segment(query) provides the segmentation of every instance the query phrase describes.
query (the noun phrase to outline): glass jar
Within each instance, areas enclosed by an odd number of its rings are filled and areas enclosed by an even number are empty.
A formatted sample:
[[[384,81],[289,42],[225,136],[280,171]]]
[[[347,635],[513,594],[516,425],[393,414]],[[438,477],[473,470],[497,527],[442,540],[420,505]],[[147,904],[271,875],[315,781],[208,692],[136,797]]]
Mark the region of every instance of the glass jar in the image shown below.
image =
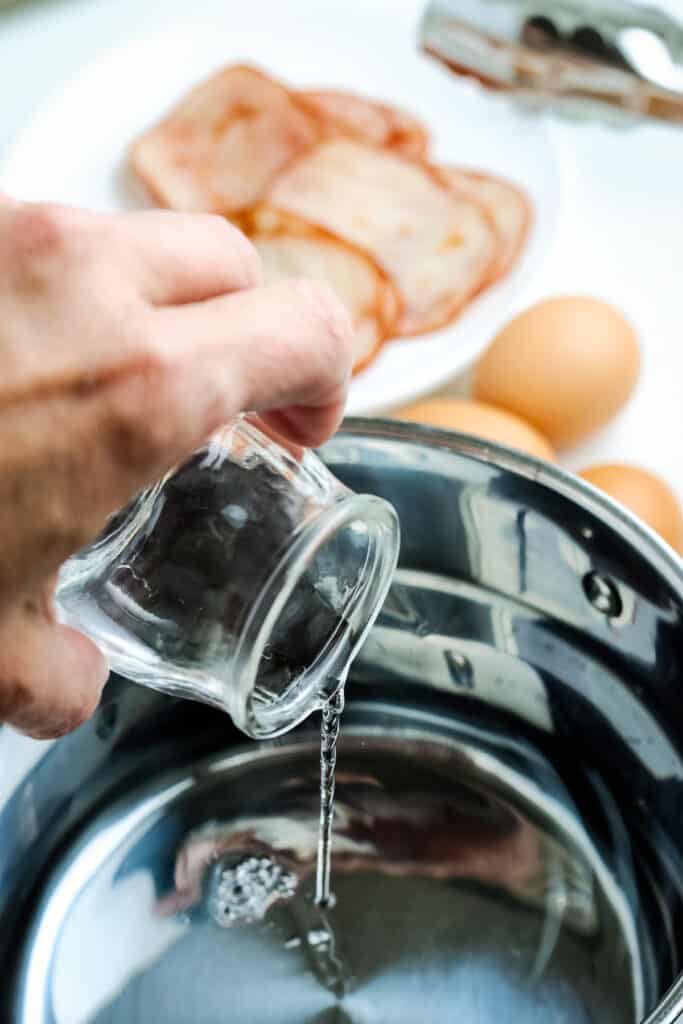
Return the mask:
[[[384,602],[398,557],[399,524],[392,506],[378,497],[354,494],[335,479],[312,452],[281,444],[244,416],[218,431],[204,447],[111,520],[104,536],[64,565],[56,592],[60,619],[88,635],[99,646],[116,672],[152,688],[210,703],[227,711],[240,729],[256,739],[285,733],[330,699],[342,684],[346,668],[363,641]]]

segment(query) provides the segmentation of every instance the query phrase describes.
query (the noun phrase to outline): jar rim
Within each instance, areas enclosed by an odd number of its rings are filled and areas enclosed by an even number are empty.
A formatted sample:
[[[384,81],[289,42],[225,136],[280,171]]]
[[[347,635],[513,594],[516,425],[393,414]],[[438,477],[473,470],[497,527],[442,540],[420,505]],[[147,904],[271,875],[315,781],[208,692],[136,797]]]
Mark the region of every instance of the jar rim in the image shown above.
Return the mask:
[[[345,669],[360,648],[381,609],[391,584],[399,553],[400,529],[397,515],[390,503],[378,496],[349,493],[331,507],[323,509],[304,526],[271,572],[249,613],[234,654],[235,673],[232,694],[234,702],[231,712],[236,724],[251,737],[258,739],[273,738],[292,729],[335,693],[343,683]],[[344,622],[336,629],[314,661],[287,687],[286,691],[256,714],[252,700],[262,655],[275,625],[297,584],[317,554],[339,531],[351,526],[355,522],[363,523],[368,532],[368,550],[358,581],[344,609]],[[360,619],[363,624],[359,630],[352,630],[352,619]],[[321,688],[321,679],[330,681],[327,688]]]

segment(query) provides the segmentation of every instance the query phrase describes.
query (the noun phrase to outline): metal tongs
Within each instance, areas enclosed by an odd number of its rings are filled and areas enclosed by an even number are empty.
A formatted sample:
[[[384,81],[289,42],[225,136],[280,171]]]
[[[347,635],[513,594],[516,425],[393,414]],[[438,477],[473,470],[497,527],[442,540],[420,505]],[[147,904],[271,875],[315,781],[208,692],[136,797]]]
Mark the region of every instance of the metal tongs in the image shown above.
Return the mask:
[[[420,47],[457,73],[474,78],[490,89],[510,92],[537,106],[552,105],[571,110],[605,115],[611,112],[683,124],[683,21],[659,8],[614,0],[430,0],[420,27]]]

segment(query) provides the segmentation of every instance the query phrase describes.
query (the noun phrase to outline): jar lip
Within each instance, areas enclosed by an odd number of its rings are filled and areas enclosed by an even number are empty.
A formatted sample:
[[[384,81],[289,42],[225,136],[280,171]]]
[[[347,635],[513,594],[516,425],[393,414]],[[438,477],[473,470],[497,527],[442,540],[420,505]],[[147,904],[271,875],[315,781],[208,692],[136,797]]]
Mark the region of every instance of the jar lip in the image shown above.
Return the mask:
[[[330,697],[344,680],[342,674],[350,657],[355,656],[379,613],[389,590],[398,559],[400,531],[397,514],[388,502],[376,496],[350,493],[330,508],[324,509],[303,527],[270,574],[249,613],[234,654],[233,663],[235,667],[232,714],[237,725],[255,739],[272,738],[290,730],[321,705],[325,696]],[[318,552],[340,530],[355,522],[361,522],[368,528],[369,546],[362,572],[345,609],[345,620],[329,639],[317,658],[290,685],[283,696],[275,699],[259,716],[255,714],[251,701],[263,652],[274,627],[299,580]],[[318,696],[315,691],[325,677],[338,680],[323,696]],[[364,622],[361,630],[353,631],[348,620],[360,614]],[[346,639],[352,641],[350,647],[342,643]]]

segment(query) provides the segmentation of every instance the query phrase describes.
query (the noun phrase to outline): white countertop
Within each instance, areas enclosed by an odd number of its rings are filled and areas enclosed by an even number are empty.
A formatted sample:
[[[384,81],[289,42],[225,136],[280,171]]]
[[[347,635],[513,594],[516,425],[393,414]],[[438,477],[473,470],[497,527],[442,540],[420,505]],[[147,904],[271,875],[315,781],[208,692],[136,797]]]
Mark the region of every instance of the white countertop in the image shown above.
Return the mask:
[[[683,133],[683,129],[649,126],[626,130],[606,129],[594,124],[555,123],[568,169],[567,193],[555,246],[544,268],[516,303],[519,309],[538,298],[558,292],[584,292],[603,297],[623,309],[638,329],[643,349],[643,370],[637,393],[621,416],[588,444],[568,454],[563,461],[571,469],[602,459],[637,462],[665,476],[683,498]],[[0,84],[2,95],[0,126],[0,162],[13,137],[40,102],[84,64],[111,47],[187,13],[187,5],[179,0],[34,0],[0,11]],[[232,1],[239,18],[239,0]]]

